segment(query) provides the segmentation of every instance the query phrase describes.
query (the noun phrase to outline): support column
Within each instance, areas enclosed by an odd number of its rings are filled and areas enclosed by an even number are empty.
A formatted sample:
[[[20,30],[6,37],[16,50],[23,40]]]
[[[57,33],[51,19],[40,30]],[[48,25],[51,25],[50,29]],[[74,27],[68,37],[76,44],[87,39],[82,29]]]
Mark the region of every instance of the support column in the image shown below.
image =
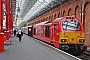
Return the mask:
[[[0,52],[4,52],[4,33],[0,33]]]
[[[6,40],[9,40],[9,30],[8,32],[9,28],[8,25],[9,27],[9,21],[8,23],[9,19],[9,11],[8,0],[6,0],[6,13],[7,11],[6,18],[6,30],[5,34],[6,36]]]
[[[3,2],[4,1],[0,0],[0,52],[4,52],[4,33],[2,33],[3,24],[2,26],[3,22],[2,24],[3,21],[3,16],[2,15],[3,11],[2,13],[3,9],[3,5],[2,7],[3,3]]]
[[[13,33],[12,26],[12,22],[13,24],[12,19],[12,13],[10,13],[10,19],[9,24],[10,22],[9,26],[10,30],[10,36],[12,36],[12,31]]]
[[[10,17],[9,19],[10,13],[9,9],[10,11],[9,4],[9,0],[6,0],[6,12],[7,10],[6,19],[6,33],[5,31],[6,40],[4,41],[9,42],[10,42],[11,45],[12,43],[12,42],[9,38],[10,34],[9,30],[9,26],[10,22],[9,24]]]
[[[2,20],[3,22],[2,17],[3,19],[2,12],[2,0],[0,0],[0,34],[2,31]]]
[[[10,36],[14,35],[13,34],[13,26],[12,28],[13,24],[13,18],[12,11],[13,13],[12,7],[13,9],[12,5],[13,1],[11,0],[10,1],[9,5],[10,3],[9,10],[9,24],[10,22],[9,26]]]

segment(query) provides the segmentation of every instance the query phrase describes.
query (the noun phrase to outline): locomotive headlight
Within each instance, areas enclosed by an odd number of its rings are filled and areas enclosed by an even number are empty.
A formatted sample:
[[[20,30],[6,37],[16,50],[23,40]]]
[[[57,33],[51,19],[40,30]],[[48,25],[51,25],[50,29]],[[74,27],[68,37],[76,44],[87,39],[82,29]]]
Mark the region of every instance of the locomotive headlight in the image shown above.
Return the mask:
[[[61,39],[61,42],[66,42],[68,40],[64,39]]]
[[[84,42],[84,39],[79,39],[79,42]]]

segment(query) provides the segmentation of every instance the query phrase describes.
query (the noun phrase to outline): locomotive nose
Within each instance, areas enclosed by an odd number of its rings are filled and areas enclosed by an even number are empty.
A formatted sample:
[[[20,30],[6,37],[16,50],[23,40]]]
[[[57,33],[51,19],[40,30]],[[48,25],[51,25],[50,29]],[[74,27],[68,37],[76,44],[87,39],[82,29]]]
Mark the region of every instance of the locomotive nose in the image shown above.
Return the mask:
[[[67,43],[70,44],[75,44],[84,43],[79,41],[85,40],[84,39],[84,35],[80,36],[82,35],[80,33],[72,32],[66,32],[65,35],[66,40],[67,38]]]

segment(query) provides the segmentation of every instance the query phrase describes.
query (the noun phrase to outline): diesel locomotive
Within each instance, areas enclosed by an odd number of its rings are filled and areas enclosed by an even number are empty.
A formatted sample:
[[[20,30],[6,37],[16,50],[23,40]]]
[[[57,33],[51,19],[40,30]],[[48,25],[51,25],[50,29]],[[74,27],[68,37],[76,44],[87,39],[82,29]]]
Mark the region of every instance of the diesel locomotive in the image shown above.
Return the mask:
[[[75,18],[70,16],[67,16],[65,17],[58,18],[54,20],[48,20],[50,21],[40,23],[33,26],[33,37],[37,38],[44,41],[54,45],[54,46],[63,50],[67,50],[71,48],[81,49],[82,45],[83,47],[84,41],[84,28],[82,22],[79,22],[81,21]]]
[[[31,32],[31,36],[38,39],[48,43],[55,46],[55,47],[66,51],[67,50],[71,49],[76,50],[82,51],[83,49],[82,48],[84,44],[84,40],[85,42],[84,37],[84,29],[83,25],[81,21],[71,16],[64,16],[66,17],[57,18],[53,20],[51,20],[37,24],[36,24],[29,28],[32,28],[27,30],[33,31]]]

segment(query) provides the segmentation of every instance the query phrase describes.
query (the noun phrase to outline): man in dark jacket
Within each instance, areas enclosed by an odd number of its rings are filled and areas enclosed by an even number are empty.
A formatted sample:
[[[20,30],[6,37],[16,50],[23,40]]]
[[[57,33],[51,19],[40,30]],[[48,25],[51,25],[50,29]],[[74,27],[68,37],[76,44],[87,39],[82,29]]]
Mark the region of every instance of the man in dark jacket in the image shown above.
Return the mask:
[[[19,31],[18,29],[17,36],[19,39],[19,41],[21,41],[23,34],[22,30],[20,29]]]

